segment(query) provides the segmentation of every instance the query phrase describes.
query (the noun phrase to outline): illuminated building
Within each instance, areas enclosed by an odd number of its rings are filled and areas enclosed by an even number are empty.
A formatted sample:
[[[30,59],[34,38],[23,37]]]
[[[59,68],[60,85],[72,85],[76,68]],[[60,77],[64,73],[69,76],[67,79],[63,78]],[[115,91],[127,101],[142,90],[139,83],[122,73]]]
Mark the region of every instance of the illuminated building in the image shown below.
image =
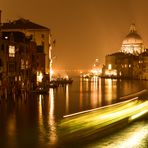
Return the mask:
[[[102,72],[102,70],[101,66],[99,62],[99,59],[95,59],[95,63],[93,65],[92,69],[90,71],[90,75],[95,76],[100,76]]]
[[[24,33],[26,37],[30,38],[32,42],[33,41],[36,42],[37,46],[38,53],[41,53],[42,56],[44,53],[45,56],[43,56],[42,57],[40,61],[39,60],[40,64],[42,61],[43,63],[41,65],[43,66],[40,68],[45,69],[45,73],[49,74],[49,48],[50,34],[50,30],[46,27],[42,26],[25,19],[22,18],[14,21],[10,21],[6,23],[3,23],[2,27],[2,31],[11,32],[20,32]],[[45,57],[44,61],[43,60],[44,57]]]
[[[110,55],[107,55],[105,58],[105,64],[102,71],[103,71],[103,76],[117,78],[138,78],[140,73],[139,65],[138,61],[139,63],[139,57],[131,54],[121,53],[123,52],[116,52],[118,53],[114,53]]]
[[[129,33],[125,38],[122,43],[121,52],[125,53],[129,53],[134,55],[138,55],[142,53],[143,51],[144,53],[144,48],[143,41],[141,37],[137,32],[136,29],[135,24],[131,24]]]
[[[142,38],[141,37],[137,32],[136,29],[135,24],[132,24],[130,27],[130,31],[123,41],[122,44],[120,51],[109,55],[106,55],[105,60],[105,64],[102,70],[102,76],[107,77],[118,78],[122,78],[139,79],[143,79],[147,74],[143,71],[145,71],[142,64],[143,63],[143,59],[148,65],[148,62],[145,61],[148,58],[141,56],[144,55],[145,50]],[[147,78],[148,80],[148,75]]]

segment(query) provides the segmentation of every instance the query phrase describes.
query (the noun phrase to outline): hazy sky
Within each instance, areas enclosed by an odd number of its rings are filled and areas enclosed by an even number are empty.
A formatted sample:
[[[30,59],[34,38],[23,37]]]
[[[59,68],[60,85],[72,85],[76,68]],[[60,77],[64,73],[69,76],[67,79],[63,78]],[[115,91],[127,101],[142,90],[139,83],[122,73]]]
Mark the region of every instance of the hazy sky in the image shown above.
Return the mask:
[[[148,47],[148,0],[0,0],[0,7],[2,11],[2,21],[5,21],[17,19],[21,17],[28,19],[38,24],[46,26],[51,29],[53,37],[56,39],[56,46],[53,50],[56,57],[54,61],[54,67],[59,68],[72,69],[81,68],[83,69],[90,68],[97,57],[99,59],[100,63],[104,63],[105,55],[119,50],[121,46],[122,41],[127,34],[128,33],[130,24],[134,22],[136,25],[138,32],[142,37],[144,41],[145,46]]]

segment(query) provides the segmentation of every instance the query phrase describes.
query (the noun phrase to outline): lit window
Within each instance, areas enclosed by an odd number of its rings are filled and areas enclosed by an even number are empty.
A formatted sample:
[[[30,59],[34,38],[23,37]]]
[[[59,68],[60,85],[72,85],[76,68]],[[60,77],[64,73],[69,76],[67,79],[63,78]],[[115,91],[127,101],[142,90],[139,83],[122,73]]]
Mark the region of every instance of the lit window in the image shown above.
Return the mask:
[[[37,70],[37,82],[42,82],[43,75],[42,72],[38,72]]]
[[[28,59],[26,62],[26,67],[27,69],[29,64],[28,63]]]
[[[15,76],[15,81],[17,81],[17,76]]]
[[[25,69],[25,64],[23,59],[21,59],[21,69]]]
[[[15,46],[11,46],[10,44],[9,49],[9,57],[15,57]]]
[[[108,66],[109,71],[110,70],[112,69],[112,65],[110,63]]]

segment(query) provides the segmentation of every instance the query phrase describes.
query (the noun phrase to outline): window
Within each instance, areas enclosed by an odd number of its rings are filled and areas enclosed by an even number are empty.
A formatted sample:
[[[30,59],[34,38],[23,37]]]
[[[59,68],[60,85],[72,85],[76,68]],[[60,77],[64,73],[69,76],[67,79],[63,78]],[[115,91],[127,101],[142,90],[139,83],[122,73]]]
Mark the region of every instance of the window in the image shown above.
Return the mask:
[[[44,53],[44,47],[39,45],[38,47],[37,45],[37,52],[40,53]]]
[[[41,34],[41,38],[44,38],[44,34]]]
[[[3,66],[3,63],[1,59],[0,60],[0,67]]]
[[[9,49],[9,57],[15,57],[15,46],[11,46],[10,44]]]
[[[21,59],[21,69],[25,69],[25,64],[23,59]]]
[[[21,59],[21,69],[26,69],[24,68],[28,69],[29,67],[29,63],[27,59],[26,61],[26,63],[24,59]]]
[[[26,60],[26,68],[30,67],[29,66],[28,60]]]
[[[13,63],[9,63],[8,67],[9,65],[9,72],[15,72],[15,64]]]

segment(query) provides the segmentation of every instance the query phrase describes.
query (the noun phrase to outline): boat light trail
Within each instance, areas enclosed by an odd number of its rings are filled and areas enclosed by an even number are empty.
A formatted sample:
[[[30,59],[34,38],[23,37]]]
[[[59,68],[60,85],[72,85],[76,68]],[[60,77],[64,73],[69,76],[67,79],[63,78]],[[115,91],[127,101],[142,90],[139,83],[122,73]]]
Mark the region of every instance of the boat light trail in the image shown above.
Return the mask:
[[[139,100],[138,97],[137,97],[130,100],[118,103],[104,107],[99,108],[97,109],[89,110],[82,112],[81,112],[67,116],[61,121],[60,126],[60,130],[64,131],[62,133],[61,131],[63,139],[64,138],[69,139],[81,138],[95,134],[111,127],[114,125],[119,124],[122,122],[126,122],[126,123],[130,122],[135,119],[140,117],[148,112],[148,101]]]

